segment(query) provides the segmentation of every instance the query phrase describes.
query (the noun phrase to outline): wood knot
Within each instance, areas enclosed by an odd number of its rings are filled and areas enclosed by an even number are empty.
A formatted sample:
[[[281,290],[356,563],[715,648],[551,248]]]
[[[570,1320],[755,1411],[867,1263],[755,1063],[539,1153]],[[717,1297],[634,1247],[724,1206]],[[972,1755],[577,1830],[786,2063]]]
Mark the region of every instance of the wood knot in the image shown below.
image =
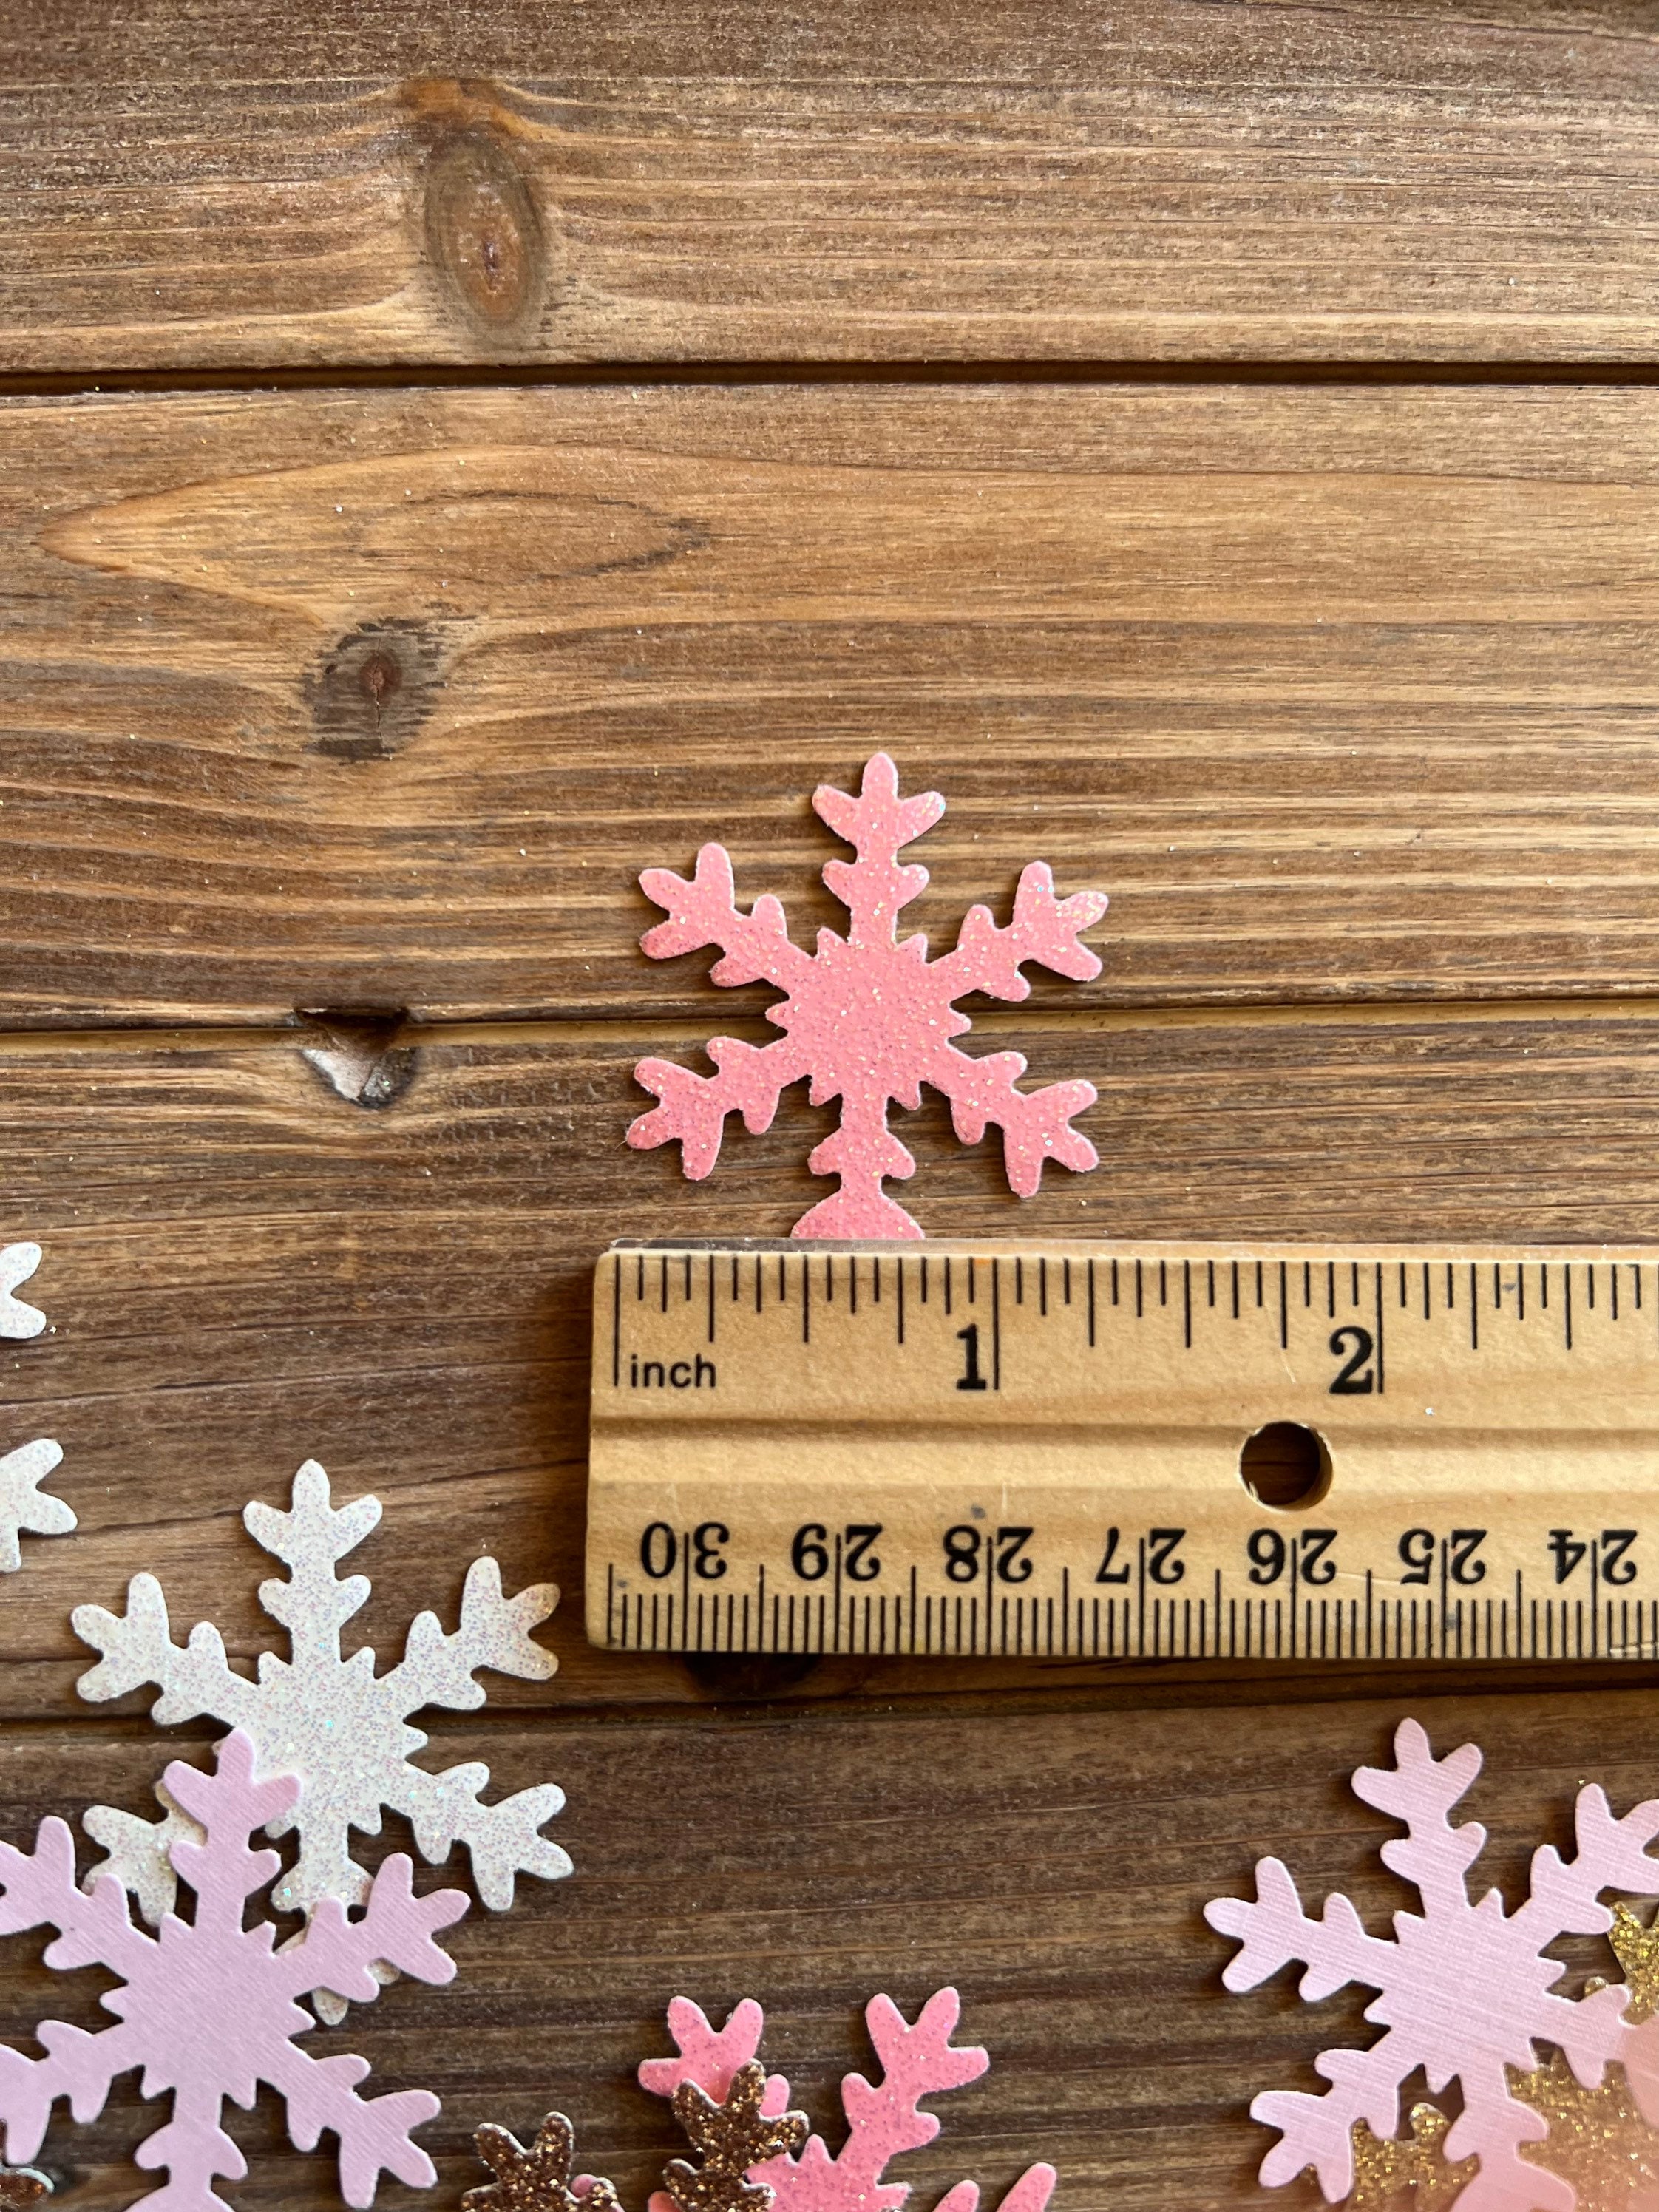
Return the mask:
[[[362,626],[339,641],[326,656],[308,686],[317,734],[312,750],[331,758],[356,762],[389,758],[410,739],[424,719],[437,686],[441,655],[438,641],[416,623],[390,621]]]
[[[495,339],[527,343],[536,336],[547,293],[546,254],[542,228],[532,193],[517,163],[503,141],[491,131],[475,128],[442,142],[428,160],[425,185],[425,228],[429,264],[443,277],[447,298],[475,331]]]
[[[301,1047],[301,1056],[337,1095],[368,1110],[389,1108],[408,1089],[416,1072],[419,1048],[398,1042],[408,1020],[407,1009],[338,1008],[298,1010],[299,1018],[320,1033],[316,1042]]]

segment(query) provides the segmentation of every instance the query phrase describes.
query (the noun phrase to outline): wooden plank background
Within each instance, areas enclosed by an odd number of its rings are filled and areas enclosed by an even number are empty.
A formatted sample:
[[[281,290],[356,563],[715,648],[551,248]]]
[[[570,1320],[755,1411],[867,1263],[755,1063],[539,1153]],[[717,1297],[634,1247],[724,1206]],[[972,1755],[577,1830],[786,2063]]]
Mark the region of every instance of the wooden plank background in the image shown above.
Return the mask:
[[[613,1235],[781,1234],[815,1191],[802,1163],[829,1119],[796,1099],[694,1188],[669,1154],[626,1151],[636,1059],[763,1030],[764,993],[714,991],[703,960],[646,963],[637,872],[724,837],[746,894],[779,892],[799,934],[836,918],[807,794],[883,746],[949,799],[917,919],[939,940],[1034,857],[1111,894],[1100,979],[980,1016],[979,1037],[1097,1085],[1101,1170],[1019,1204],[933,1104],[903,1123],[922,1168],[906,1200],[935,1232],[1659,1240],[1659,27],[1635,0],[1437,0],[1322,9],[1178,0],[806,5],[295,4],[0,0],[0,1234],[39,1237],[50,1336],[4,1349],[5,1445],[53,1433],[81,1526],[0,1589],[0,1833],[104,1801],[142,1810],[165,1758],[209,1734],[79,1702],[70,1609],[160,1571],[179,1626],[213,1617],[244,1664],[268,1642],[241,1504],[281,1497],[302,1457],[386,1502],[362,1629],[385,1657],[486,1549],[516,1584],[556,1576],[557,1677],[432,1723],[434,1758],[486,1757],[501,1789],[557,1779],[576,1876],[462,1924],[451,1990],[398,1986],[321,2047],[363,2049],[383,2086],[439,2090],[436,2191],[383,2191],[385,2205],[457,2204],[477,2122],[572,2113],[582,2159],[642,2207],[673,2131],[631,2080],[672,1996],[768,2003],[770,2053],[823,2125],[873,1990],[912,2007],[953,1978],[994,2068],[908,2166],[921,2212],[963,2173],[998,2193],[1034,2158],[1060,2166],[1061,2212],[1200,2212],[1317,2201],[1255,2188],[1255,2088],[1315,2084],[1314,2051],[1369,2033],[1354,2002],[1226,1998],[1200,1908],[1271,1847],[1376,1915],[1408,1899],[1374,1857],[1389,1827],[1346,1790],[1406,1711],[1489,1753],[1472,1806],[1510,1895],[1589,1776],[1623,1807],[1654,1791],[1659,1668],[1251,1668],[835,1661],[776,1667],[595,1654],[580,1634],[587,1270]],[[158,2118],[128,2084],[94,2127],[57,2126],[45,2158],[73,2204],[112,2212],[143,2189],[130,2154]],[[328,2160],[293,2155],[262,2101],[234,2203],[307,2210],[338,2201]],[[19,1938],[0,1952],[0,2035],[96,2015],[94,1978],[52,1976]]]
[[[461,27],[428,1],[365,0],[348,10],[274,0],[114,0],[96,10],[12,0],[5,12],[0,366],[34,373],[611,361],[1134,360],[1644,361],[1659,328],[1659,32],[1644,0],[1361,0],[1322,9],[1264,0],[1124,0],[1107,12],[1063,0],[926,0],[902,8],[815,0],[770,9],[721,0],[470,0]]]

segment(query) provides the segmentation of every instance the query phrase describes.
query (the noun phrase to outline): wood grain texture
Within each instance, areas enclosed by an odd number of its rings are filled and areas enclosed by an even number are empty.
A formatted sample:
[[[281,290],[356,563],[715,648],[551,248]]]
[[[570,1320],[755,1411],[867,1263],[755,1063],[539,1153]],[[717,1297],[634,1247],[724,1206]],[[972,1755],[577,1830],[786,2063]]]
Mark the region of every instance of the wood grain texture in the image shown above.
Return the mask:
[[[1654,975],[1659,392],[1042,388],[244,394],[13,403],[0,411],[0,542],[11,614],[0,642],[0,791],[8,849],[0,1018],[11,1023],[283,1019],[295,1007],[407,1007],[430,1018],[707,1007],[706,960],[645,968],[637,872],[725,837],[747,895],[781,891],[800,930],[841,916],[817,878],[836,847],[806,804],[820,778],[846,783],[879,744],[952,808],[921,850],[935,878],[915,918],[942,937],[975,897],[1006,900],[1027,857],[1112,894],[1101,981],[1085,990],[1038,982],[1038,1006],[1647,992]]]
[[[674,1154],[625,1152],[635,1059],[665,1037],[616,1024],[505,1041],[424,1041],[407,1049],[396,1095],[376,1109],[339,1096],[294,1041],[241,1047],[173,1042],[148,1051],[46,1040],[0,1050],[0,1123],[8,1130],[7,1237],[27,1231],[47,1249],[34,1288],[55,1334],[5,1349],[5,1424],[12,1439],[55,1435],[66,1455],[51,1486],[81,1516],[73,1540],[27,1540],[28,1567],[0,1591],[0,1712],[30,1722],[88,1721],[72,1685],[88,1662],[67,1624],[77,1601],[119,1607],[128,1577],[145,1567],[162,1575],[180,1628],[211,1616],[244,1659],[272,1643],[254,1599],[266,1563],[238,1525],[248,1498],[280,1504],[301,1459],[320,1458],[345,1495],[380,1494],[387,1516],[359,1562],[377,1584],[360,1628],[386,1656],[421,1606],[453,1609],[466,1560],[490,1550],[514,1588],[551,1576],[569,1595],[548,1634],[562,1670],[545,1689],[502,1682],[491,1698],[509,1710],[678,1704],[764,1689],[821,1704],[853,1693],[910,1700],[996,1685],[1116,1684],[1127,1698],[1214,1695],[1213,1671],[1041,1663],[826,1662],[802,1674],[592,1652],[580,1635],[591,1260],[613,1236],[783,1234],[813,1188],[802,1163],[827,1119],[792,1097],[766,1138],[733,1137],[708,1182],[685,1184]],[[903,1119],[921,1168],[907,1196],[935,1233],[1269,1236],[1586,1239],[1659,1237],[1659,1023],[1607,1016],[1586,1021],[1231,1024],[997,1026],[1042,1076],[1088,1076],[1102,1101],[1084,1120],[1107,1164],[1092,1177],[1051,1174],[1028,1205],[1010,1198],[990,1147],[957,1148],[942,1109]],[[1281,1695],[1331,1695],[1330,1680],[1280,1669]]]
[[[1449,0],[1285,7],[1261,0],[1127,0],[1105,16],[1056,1],[922,0],[903,9],[813,0],[780,12],[692,0],[672,8],[488,0],[457,11],[381,0],[351,9],[135,0],[96,12],[51,0],[0,18],[0,365],[32,371],[374,363],[994,358],[1651,359],[1659,324],[1659,246],[1655,243],[1659,57],[1650,12],[1628,0],[1507,0],[1472,11]]]
[[[1257,2192],[1254,2091],[1313,2086],[1317,2048],[1371,2038],[1356,2002],[1225,1998],[1201,1907],[1272,1849],[1382,1923],[1409,1897],[1375,1860],[1389,1826],[1346,1788],[1406,1711],[1489,1754],[1471,1805],[1510,1898],[1592,1776],[1622,1809],[1651,1793],[1659,1668],[1374,1670],[832,1661],[783,1669],[593,1653],[580,1633],[589,1262],[613,1235],[777,1235],[817,1191],[802,1163],[830,1119],[796,1098],[692,1187],[672,1152],[628,1153],[635,1060],[764,1030],[760,993],[712,991],[704,959],[647,966],[637,872],[725,839],[745,895],[782,894],[798,935],[836,920],[808,794],[883,745],[951,801],[914,919],[939,941],[1033,856],[1112,894],[1100,981],[976,1018],[977,1042],[1097,1083],[1101,1171],[1019,1204],[934,1104],[900,1123],[921,1165],[906,1198],[934,1232],[1659,1239],[1658,391],[1659,31],[1631,0],[1162,0],[726,4],[475,0],[1,6],[0,522],[0,1237],[39,1236],[50,1335],[0,1357],[0,1445],[54,1433],[80,1528],[0,1581],[0,1831],[106,1801],[143,1812],[162,1763],[212,1733],[79,1702],[70,1609],[157,1569],[179,1628],[216,1619],[240,1664],[273,1642],[240,1510],[317,1455],[344,1495],[381,1495],[362,1634],[387,1656],[422,1606],[452,1618],[469,1559],[565,1585],[550,1685],[493,1682],[484,1712],[436,1719],[431,1763],[484,1758],[500,1790],[556,1779],[576,1876],[463,1923],[451,1990],[399,1985],[323,2049],[363,2048],[381,2088],[436,2088],[439,2188],[382,2205],[456,2204],[476,2124],[572,2113],[583,2164],[643,2206],[673,2130],[631,2081],[672,1994],[768,2003],[770,2053],[822,2125],[873,1990],[915,2005],[953,1978],[994,2064],[908,2167],[924,2206],[965,2172],[998,2195],[1033,2158],[1061,2167],[1057,2212],[1312,2212],[1312,2191]],[[132,2203],[142,2115],[130,2081],[93,2128],[54,2127],[46,2159],[87,2212]],[[338,2202],[330,2160],[289,2152],[269,2100],[235,2126],[252,2164],[234,2202],[296,2212]],[[96,2023],[95,1976],[49,1976],[28,1937],[0,1955],[0,2036],[22,2047],[42,2014]],[[1474,364],[1490,384],[1229,385],[1179,373],[1232,362]],[[1632,363],[1633,387],[1504,383],[1522,364]],[[106,374],[198,389],[39,397]],[[1099,365],[1169,362],[1176,382],[1110,382]],[[962,381],[902,382],[903,363],[960,363]],[[1608,1960],[1569,1944],[1571,1987]]]
[[[835,2083],[849,2066],[870,2064],[858,2016],[871,1993],[885,1990],[909,2011],[954,1979],[967,1995],[962,2035],[991,2049],[989,2076],[935,2103],[944,2133],[901,2168],[927,2203],[966,2174],[998,2197],[1033,2159],[1060,2167],[1060,2205],[1126,2212],[1313,2211],[1313,2191],[1258,2192],[1250,2177],[1271,2136],[1245,2117],[1250,2094],[1265,2085],[1316,2089],[1311,2057],[1328,2044],[1372,2040],[1358,1995],[1299,2006],[1286,1976],[1249,1997],[1225,1996],[1218,1974],[1230,1949],[1200,1920],[1209,1897],[1249,1893],[1255,1859],[1282,1851],[1312,1899],[1340,1887],[1380,1932],[1390,1911],[1416,1900],[1376,1859],[1396,1826],[1351,1796],[1351,1769],[1385,1757],[1393,1726],[1414,1711],[1441,1751],[1478,1740],[1488,1765],[1464,1808],[1493,1835],[1478,1872],[1518,1899],[1537,1844],[1568,1847],[1576,1790],[1594,1776],[1621,1813],[1650,1791],[1659,1692],[1650,1688],[1521,1698],[1449,1695],[1241,1710],[1103,1711],[1085,1697],[950,1710],[550,1718],[447,1734],[444,1751],[486,1757],[503,1786],[557,1777],[570,1799],[558,1825],[578,1871],[558,1886],[530,1885],[507,1916],[473,1915],[452,1934],[461,1974],[442,1992],[401,1984],[312,2048],[370,2054],[376,2089],[431,2087],[446,2109],[422,2134],[441,2166],[437,2191],[384,2191],[384,2208],[449,2207],[483,2175],[470,2154],[470,2130],[488,2118],[528,2133],[551,2105],[574,2118],[582,2166],[612,2176],[629,2205],[642,2205],[675,2137],[662,2106],[632,2085],[638,2060],[668,2050],[661,2017],[670,1994],[690,1994],[718,2014],[758,1990],[769,2011],[768,2054],[838,2146]],[[144,1811],[158,1759],[155,1741],[85,1728],[36,1729],[0,1743],[9,1829],[102,1799]],[[140,2191],[129,2153],[159,2122],[127,2078],[95,2126],[55,2128],[49,2160],[88,2212],[116,2212]],[[227,2114],[253,2170],[230,2194],[248,2210],[337,2204],[329,2160],[292,2153],[268,2094],[251,2118]],[[48,1974],[29,1936],[7,1944],[0,2033],[22,2039],[42,2013],[95,2027],[97,1975]],[[1595,1938],[1563,1944],[1570,1991],[1613,1962]]]

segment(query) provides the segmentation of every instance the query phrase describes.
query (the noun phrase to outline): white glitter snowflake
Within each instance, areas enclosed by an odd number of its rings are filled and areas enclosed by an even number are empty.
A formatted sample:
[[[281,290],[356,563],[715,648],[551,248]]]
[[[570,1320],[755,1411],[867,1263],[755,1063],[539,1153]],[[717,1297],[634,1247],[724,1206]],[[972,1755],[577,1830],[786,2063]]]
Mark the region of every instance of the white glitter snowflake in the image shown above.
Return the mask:
[[[1346,1896],[1329,1896],[1318,1920],[1304,1916],[1293,1878],[1277,1858],[1258,1862],[1256,1902],[1226,1897],[1205,1907],[1210,1924],[1243,1944],[1223,1973],[1229,1990],[1250,1990],[1292,1961],[1305,1962],[1299,1994],[1315,2002],[1352,1983],[1380,1991],[1364,2014],[1386,2031],[1369,2049],[1328,2049],[1314,2063],[1332,2088],[1322,2095],[1275,2090],[1255,2097],[1252,2116],[1282,2131],[1260,2170],[1265,2184],[1282,2185],[1311,2166],[1328,2203],[1346,2197],[1353,2185],[1352,2129],[1361,2120],[1379,2138],[1395,2136],[1401,2084],[1421,2066],[1435,2094],[1458,2081],[1463,2106],[1441,2147],[1449,2163],[1476,2158],[1479,2170],[1455,2200],[1459,2212],[1574,2212],[1573,2187],[1523,2157],[1521,2146],[1548,2136],[1546,2118],[1510,2093],[1505,2068],[1529,2073],[1540,2063],[1536,2041],[1555,2045],[1583,2087],[1596,2088],[1608,2063],[1621,2063],[1644,2118],[1659,2125],[1659,2017],[1632,2025],[1622,2017],[1630,1992],[1624,1985],[1596,1987],[1576,2000],[1553,1991],[1567,1969],[1547,1950],[1563,1933],[1606,1934],[1613,1921],[1602,1892],[1659,1893],[1659,1863],[1644,1849],[1659,1835],[1659,1802],[1648,1802],[1616,1820],[1600,1788],[1583,1788],[1576,1802],[1576,1856],[1566,1862],[1549,1845],[1534,1853],[1528,1899],[1510,1915],[1495,1889],[1471,1902],[1464,1878],[1486,1840],[1479,1823],[1452,1826],[1448,1814],[1473,1784],[1482,1760],[1472,1744],[1436,1760],[1423,1728],[1409,1719],[1395,1733],[1394,1768],[1361,1768],[1352,1780],[1358,1796],[1402,1822],[1408,1833],[1382,1846],[1383,1863],[1420,1892],[1422,1914],[1396,1912],[1392,1941],[1369,1935]]]
[[[15,1572],[23,1563],[20,1539],[22,1533],[52,1535],[68,1534],[77,1526],[76,1515],[64,1501],[40,1492],[39,1484],[62,1462],[62,1449],[55,1441],[39,1437],[0,1456],[0,1572]],[[26,1341],[39,1335],[46,1326],[46,1314],[13,1296],[17,1285],[33,1274],[42,1257],[40,1245],[24,1241],[0,1249],[0,1338]]]
[[[250,2109],[263,2081],[284,2098],[289,2136],[302,2151],[313,2148],[325,2129],[337,2136],[342,2191],[354,2208],[370,2205],[382,2170],[416,2186],[430,2185],[436,2173],[410,2130],[440,2110],[437,2098],[418,2089],[364,2100],[356,2091],[370,2068],[354,2055],[313,2059],[295,2043],[316,2024],[295,2000],[319,1977],[366,2001],[377,1994],[373,1964],[389,1955],[402,1971],[433,1984],[451,1980],[455,1966],[434,1937],[466,1911],[466,1898],[453,1889],[416,1898],[407,1856],[389,1857],[366,1893],[364,1918],[352,1923],[337,1902],[323,1905],[304,1936],[278,1948],[270,1921],[245,1925],[246,1903],[278,1870],[277,1854],[249,1850],[248,1837],[262,1823],[276,1827],[299,1790],[292,1775],[256,1782],[252,1745],[235,1731],[219,1747],[216,1773],[204,1774],[179,1762],[167,1771],[172,1788],[199,1822],[203,1844],[175,1846],[179,1874],[197,1896],[192,1918],[167,1917],[155,1938],[134,1927],[119,1884],[103,1880],[88,1893],[76,1887],[73,1835],[60,1819],[43,1821],[33,1854],[0,1844],[0,1936],[48,1926],[59,1931],[45,1960],[55,1970],[103,1966],[119,1984],[99,2001],[116,2022],[96,2034],[58,2021],[39,2024],[40,2058],[0,2043],[0,2118],[7,2156],[29,2159],[43,2142],[53,2105],[63,2098],[82,2124],[98,2117],[118,2076],[139,2069],[145,2098],[173,2097],[172,2118],[137,2149],[140,2167],[168,2171],[167,2185],[141,2200],[157,2212],[228,2212],[213,2181],[246,2174],[246,2160],[222,2124],[225,2100]]]
[[[303,1785],[298,1802],[269,1832],[298,1832],[299,1859],[273,1892],[276,1909],[313,1913],[325,1899],[359,1905],[368,1894],[370,1877],[349,1856],[349,1830],[379,1833],[383,1807],[406,1815],[426,1860],[440,1863],[458,1840],[467,1846],[480,1899],[493,1910],[510,1906],[518,1873],[556,1880],[572,1871],[568,1856],[538,1831],[565,1802],[557,1786],[543,1784],[489,1805],[480,1801],[489,1769],[477,1762],[433,1773],[410,1763],[428,1740],[407,1717],[428,1705],[472,1711],[486,1698],[473,1674],[481,1668],[534,1681],[550,1678],[557,1663],[527,1632],[555,1609],[557,1589],[540,1584],[507,1600],[494,1559],[475,1560],[465,1579],[459,1632],[447,1636],[429,1611],[411,1624],[402,1662],[378,1677],[371,1648],[342,1657],[339,1632],[368,1599],[367,1577],[337,1578],[336,1564],[363,1541],[380,1519],[380,1502],[368,1496],[336,1510],[324,1468],[308,1461],[295,1476],[291,1513],[250,1504],[243,1518],[253,1539],[293,1571],[260,1585],[261,1606],[289,1632],[291,1659],[262,1653],[256,1680],[233,1670],[217,1628],[200,1623],[184,1648],[173,1644],[163,1590],[149,1574],[132,1579],[125,1616],[84,1605],[72,1615],[76,1634],[105,1656],[78,1684],[82,1697],[100,1702],[152,1682],[163,1691],[151,1711],[163,1725],[208,1714],[250,1736],[263,1774],[295,1772]],[[175,1893],[171,1846],[200,1832],[163,1788],[156,1791],[168,1817],[155,1825],[103,1805],[86,1814],[86,1831],[109,1854],[88,1877],[115,1874],[154,1925],[171,1909]],[[319,1989],[317,2002],[327,2020],[343,2016],[339,1995]]]

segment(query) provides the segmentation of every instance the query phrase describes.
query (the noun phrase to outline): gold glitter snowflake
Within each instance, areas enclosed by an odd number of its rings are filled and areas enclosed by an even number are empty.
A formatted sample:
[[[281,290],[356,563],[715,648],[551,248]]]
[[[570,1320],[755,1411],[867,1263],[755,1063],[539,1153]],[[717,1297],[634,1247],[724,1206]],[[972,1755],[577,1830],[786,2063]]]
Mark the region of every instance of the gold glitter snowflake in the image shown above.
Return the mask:
[[[1522,2154],[1574,2187],[1580,2205],[1595,2212],[1616,2212],[1621,2200],[1638,2190],[1659,2186],[1659,2134],[1644,2120],[1631,2094],[1622,2068],[1612,2063],[1596,2090],[1583,2089],[1559,2051],[1530,2074],[1510,2075],[1513,2094],[1547,2119],[1550,2130],[1547,2143],[1525,2148]]]
[[[1544,2064],[1528,2072],[1508,2069],[1510,2093],[1547,2121],[1548,2140],[1522,2150],[1525,2158],[1571,2185],[1589,2212],[1618,2212],[1638,2191],[1659,2191],[1659,2132],[1648,2124],[1636,2105],[1622,2068],[1611,2064],[1598,2088],[1584,2089],[1558,2051]],[[1352,2130],[1355,2185],[1346,2201],[1346,2212],[1439,2212],[1450,2206],[1474,2171],[1473,2161],[1448,2165],[1442,2149],[1451,2120],[1426,2100],[1412,2108],[1408,2138],[1379,2138],[1361,2121]],[[1613,1907],[1614,1924],[1607,1938],[1626,1974],[1627,2021],[1637,2024],[1659,2011],[1659,1924],[1646,1926],[1622,1901]],[[1586,1983],[1586,1996],[1607,1985],[1597,1977]]]
[[[1356,2123],[1352,2131],[1354,2183],[1346,2203],[1349,2212],[1443,2212],[1476,2172],[1474,2159],[1449,2163],[1443,2154],[1443,2141],[1451,2124],[1449,2117],[1426,2100],[1413,2106],[1408,2115],[1409,2136],[1400,2138],[1376,2137],[1364,2121]]]

